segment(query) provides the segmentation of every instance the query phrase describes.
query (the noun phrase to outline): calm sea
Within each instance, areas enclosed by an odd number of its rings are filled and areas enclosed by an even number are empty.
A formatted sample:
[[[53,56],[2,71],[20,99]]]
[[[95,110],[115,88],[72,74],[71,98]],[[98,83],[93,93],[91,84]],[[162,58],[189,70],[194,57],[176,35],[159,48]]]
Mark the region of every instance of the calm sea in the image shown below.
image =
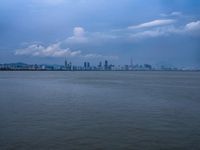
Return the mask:
[[[200,150],[200,72],[0,72],[0,150],[85,150],[180,150]]]

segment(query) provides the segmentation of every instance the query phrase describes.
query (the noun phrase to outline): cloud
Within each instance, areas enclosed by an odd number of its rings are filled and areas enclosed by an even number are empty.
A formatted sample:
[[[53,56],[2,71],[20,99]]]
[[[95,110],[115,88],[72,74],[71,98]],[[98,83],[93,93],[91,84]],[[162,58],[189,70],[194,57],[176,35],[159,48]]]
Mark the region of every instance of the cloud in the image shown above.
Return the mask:
[[[30,45],[27,47],[23,49],[16,50],[15,55],[24,55],[28,56],[43,57],[77,57],[89,59],[118,59],[118,57],[116,56],[107,56],[99,54],[94,53],[84,54],[80,50],[76,51],[73,51],[68,48],[61,48],[61,42],[58,42],[58,43],[50,45],[46,47],[45,47],[40,44],[34,44]]]
[[[60,47],[60,43],[55,43],[57,44],[48,45],[50,46],[45,47],[40,44],[34,44],[27,47],[23,49],[20,49],[15,52],[16,55],[27,55],[43,57],[65,57],[63,56],[72,57],[79,56],[81,53],[81,51],[72,51],[68,48],[65,49]]]
[[[128,29],[139,29],[153,27],[161,26],[166,25],[172,24],[176,21],[173,19],[157,19],[159,20],[155,20],[148,22],[144,23],[134,26],[129,26]]]
[[[83,37],[85,33],[84,29],[81,27],[75,27],[74,30],[74,36],[77,37]]]
[[[67,37],[67,42],[70,43],[79,44],[86,43],[90,45],[91,44],[96,44],[98,45],[107,43],[128,41],[141,40],[147,38],[154,38],[164,36],[168,36],[177,34],[178,35],[185,35],[190,32],[196,30],[200,29],[200,21],[192,22],[189,23],[185,25],[180,25],[176,26],[172,23],[174,23],[177,21],[173,19],[158,19],[160,20],[156,20],[140,24],[135,26],[131,26],[124,28],[112,30],[105,32],[87,32],[87,36],[84,28],[80,27],[75,27],[73,32],[73,36],[68,38]],[[172,12],[171,15],[176,15],[180,14],[180,12]],[[129,30],[131,29],[141,29],[139,30]],[[91,57],[93,56],[91,55],[87,55]],[[95,56],[98,57],[98,55]]]
[[[175,11],[173,12],[169,13],[171,14],[163,14],[165,13],[161,14],[160,15],[160,16],[165,17],[179,17],[183,15],[182,12]]]
[[[140,39],[152,37],[152,38],[155,37],[166,35],[166,33],[160,30],[156,29],[157,30],[149,30],[140,32],[133,34],[132,33],[130,37],[136,39]]]
[[[138,25],[136,26],[129,27],[129,28],[134,29],[141,29],[139,30],[130,30],[126,28],[114,31],[115,30],[101,33],[103,32],[89,32],[85,32],[84,28],[80,27],[75,27],[73,30],[73,36],[67,38],[66,40],[60,41],[54,44],[50,44],[50,45],[45,47],[41,44],[37,44],[33,43],[26,47],[27,48],[20,49],[15,52],[16,55],[26,55],[42,57],[79,57],[93,59],[100,59],[98,58],[107,59],[116,59],[119,57],[115,56],[106,56],[101,54],[91,53],[85,54],[81,52],[83,51],[77,50],[73,51],[69,48],[63,48],[62,46],[68,47],[67,44],[72,44],[70,43],[79,44],[87,43],[88,45],[95,44],[99,46],[100,45],[107,43],[111,43],[111,44],[119,42],[140,40],[148,38],[153,38],[174,35],[172,34],[183,35],[195,35],[199,34],[200,28],[200,21],[198,20],[199,21],[190,22],[184,25],[174,26],[172,23],[176,21],[171,19],[166,19],[164,20],[156,20]],[[148,27],[155,27],[149,29]]]
[[[186,25],[185,27],[186,31],[200,31],[200,21],[195,21],[197,22],[191,22],[187,24]]]
[[[41,43],[37,43],[35,42],[30,44],[26,43],[22,44],[25,46],[26,44],[26,48],[19,49],[15,51],[15,55],[23,55],[39,57],[78,57],[82,58],[97,59],[95,58],[102,59],[116,59],[119,57],[115,56],[108,56],[100,54],[95,53],[91,53],[85,54],[81,51],[79,50],[73,51],[69,48],[62,48],[64,47],[68,47],[67,44],[81,44],[85,43],[90,44],[94,42],[95,41],[100,41],[97,39],[102,39],[100,40],[107,39],[112,39],[116,38],[114,36],[101,33],[97,32],[92,33],[88,33],[86,37],[86,33],[83,27],[75,27],[73,30],[73,36],[69,37],[65,40],[57,42],[58,43],[51,44],[45,47]]]
[[[137,32],[131,33],[130,34],[130,38],[133,39],[137,40],[139,39],[152,38],[164,36],[169,36],[174,34],[179,35],[199,35],[200,33],[200,21],[195,21],[193,22],[187,23],[186,25],[178,26],[176,27],[172,25],[160,27],[157,27],[150,30],[145,30]]]
[[[65,39],[64,43],[69,44],[76,45],[81,44],[79,45],[84,44],[94,44],[92,45],[98,44],[98,45],[103,43],[106,42],[113,40],[115,40],[120,37],[114,33],[109,31],[105,32],[86,32],[84,28],[82,27],[75,27],[73,30],[73,35]]]
[[[130,38],[133,39],[137,40],[139,39],[152,38],[164,36],[168,36],[174,34],[179,34],[184,32],[185,31],[181,28],[177,28],[173,26],[165,26],[163,27],[155,28],[150,30],[146,30],[130,34]]]
[[[88,41],[88,39],[85,35],[85,29],[81,27],[75,27],[73,30],[73,36],[72,36],[66,39],[68,40],[65,40],[69,43],[87,43]]]

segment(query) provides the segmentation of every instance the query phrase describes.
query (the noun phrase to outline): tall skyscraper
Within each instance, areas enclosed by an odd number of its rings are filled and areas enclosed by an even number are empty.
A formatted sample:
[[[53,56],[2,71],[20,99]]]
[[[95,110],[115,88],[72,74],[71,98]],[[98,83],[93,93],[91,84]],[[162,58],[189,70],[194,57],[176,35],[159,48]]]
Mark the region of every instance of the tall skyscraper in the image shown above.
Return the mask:
[[[87,69],[91,68],[90,67],[90,63],[88,61],[87,63]]]
[[[130,64],[129,69],[132,70],[134,69],[133,60],[132,56],[130,59]]]
[[[70,62],[68,66],[70,71],[72,68],[72,63]]]
[[[65,61],[64,65],[65,63],[65,68],[69,67],[68,66],[68,64],[65,56]]]
[[[104,69],[107,70],[108,70],[108,62],[109,61],[105,60]]]
[[[87,62],[84,62],[84,69],[88,68],[87,67]]]
[[[130,61],[130,67],[133,67],[133,60],[131,56]]]

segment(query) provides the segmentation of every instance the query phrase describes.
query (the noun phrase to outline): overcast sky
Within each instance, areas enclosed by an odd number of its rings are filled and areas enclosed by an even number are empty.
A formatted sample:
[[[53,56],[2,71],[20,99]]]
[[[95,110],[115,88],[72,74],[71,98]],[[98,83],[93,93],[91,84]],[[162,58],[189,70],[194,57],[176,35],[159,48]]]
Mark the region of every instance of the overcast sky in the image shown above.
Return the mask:
[[[74,63],[78,64],[85,60],[90,61],[96,65],[98,61],[107,59],[111,62],[117,64],[129,64],[131,56],[133,59],[134,63],[149,63],[154,65],[163,64],[175,66],[196,67],[200,67],[200,0],[106,0],[0,0],[0,63],[15,62],[38,63],[62,64],[64,60],[65,56]]]

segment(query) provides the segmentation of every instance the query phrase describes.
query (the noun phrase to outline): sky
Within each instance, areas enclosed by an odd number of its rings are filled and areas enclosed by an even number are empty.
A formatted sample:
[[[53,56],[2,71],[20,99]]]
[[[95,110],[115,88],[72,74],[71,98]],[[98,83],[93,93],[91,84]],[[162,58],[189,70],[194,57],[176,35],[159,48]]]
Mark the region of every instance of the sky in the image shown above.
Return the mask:
[[[65,57],[75,64],[80,64],[84,61],[89,61],[95,65],[101,60],[107,60],[111,63],[116,64],[130,64],[131,57],[134,64],[142,64],[146,63],[154,65],[165,65],[177,67],[200,67],[200,1],[196,0],[104,0],[13,0],[0,0],[0,63],[21,62],[43,64],[63,64]]]

